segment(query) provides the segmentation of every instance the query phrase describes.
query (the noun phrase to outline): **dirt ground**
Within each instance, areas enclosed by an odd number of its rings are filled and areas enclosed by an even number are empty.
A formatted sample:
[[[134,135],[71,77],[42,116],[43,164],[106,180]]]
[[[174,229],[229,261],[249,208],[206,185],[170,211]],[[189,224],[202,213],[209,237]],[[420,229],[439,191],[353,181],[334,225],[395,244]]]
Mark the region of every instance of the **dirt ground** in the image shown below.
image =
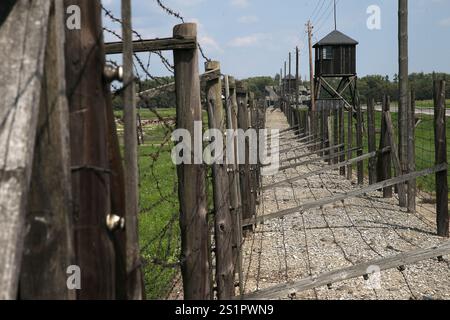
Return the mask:
[[[432,247],[447,240],[436,236],[435,209],[433,205],[424,204],[422,197],[418,200],[418,213],[409,213],[399,208],[397,199],[383,199],[381,193],[375,192],[360,198],[349,199],[339,203],[287,216],[283,219],[270,220],[263,225],[259,225],[255,232],[246,238],[244,246],[244,264],[245,292],[249,293],[284,283],[288,283],[334,270],[420,248]],[[379,282],[366,281],[362,277],[303,292],[292,292],[288,295],[277,297],[281,299],[443,299],[450,299],[450,256],[445,256],[443,263],[433,258],[413,265],[409,265],[402,271],[395,269],[381,272]],[[263,215],[298,206],[303,203],[325,198],[360,187],[349,181],[337,171],[332,171],[284,186],[265,191],[261,197],[258,214]],[[327,165],[324,161],[319,160],[313,164],[290,169],[275,176],[264,178],[264,185],[300,175]],[[288,128],[287,120],[280,111],[271,109],[268,113],[267,127],[281,129]],[[293,135],[288,135],[280,144],[290,142],[293,147],[301,145],[293,139]],[[285,159],[299,155],[306,151],[298,150],[281,155]],[[302,160],[311,159],[317,156],[303,158]],[[290,163],[281,161],[283,165]]]

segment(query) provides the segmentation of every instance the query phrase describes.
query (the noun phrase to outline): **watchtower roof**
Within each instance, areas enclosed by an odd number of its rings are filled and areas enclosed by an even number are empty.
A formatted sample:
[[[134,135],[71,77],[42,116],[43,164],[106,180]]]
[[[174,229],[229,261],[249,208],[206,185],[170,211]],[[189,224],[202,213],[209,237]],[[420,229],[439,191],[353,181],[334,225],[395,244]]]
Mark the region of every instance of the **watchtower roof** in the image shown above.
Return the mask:
[[[314,48],[322,46],[335,45],[358,45],[358,42],[348,36],[337,30],[334,30],[314,45]]]

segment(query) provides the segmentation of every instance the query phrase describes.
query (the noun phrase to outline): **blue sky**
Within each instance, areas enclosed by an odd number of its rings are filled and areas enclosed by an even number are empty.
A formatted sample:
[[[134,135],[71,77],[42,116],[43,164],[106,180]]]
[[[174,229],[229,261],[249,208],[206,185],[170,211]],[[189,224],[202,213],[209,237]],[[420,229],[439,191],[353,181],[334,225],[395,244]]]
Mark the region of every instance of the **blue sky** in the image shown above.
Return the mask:
[[[197,22],[199,26],[199,40],[209,58],[222,62],[222,72],[241,78],[264,75],[274,76],[287,58],[289,50],[294,52],[296,45],[301,49],[301,73],[303,78],[308,72],[305,30],[305,24],[311,16],[315,30],[313,39],[317,41],[334,29],[331,0],[282,0],[278,1],[260,0],[162,0],[164,4],[178,12],[189,22]],[[337,0],[338,29],[360,42],[358,48],[357,71],[360,76],[371,74],[394,75],[397,71],[397,0]],[[450,73],[450,0],[409,0],[410,16],[410,72],[428,72],[437,71]],[[158,7],[156,0],[133,0],[133,26],[144,38],[171,37],[173,26],[179,23],[177,19],[168,15]],[[381,30],[368,30],[366,23],[369,16],[366,12],[369,5],[378,5],[381,9]],[[151,74],[159,76],[168,75],[157,57],[152,55],[150,64]],[[104,6],[113,11],[116,16],[120,18],[120,0],[103,0]],[[107,27],[120,32],[119,26],[104,17],[104,22]],[[165,56],[172,61],[172,54],[166,51]],[[106,41],[116,40],[111,36],[106,34]],[[149,55],[141,55],[146,63]],[[111,57],[120,61],[119,55]]]

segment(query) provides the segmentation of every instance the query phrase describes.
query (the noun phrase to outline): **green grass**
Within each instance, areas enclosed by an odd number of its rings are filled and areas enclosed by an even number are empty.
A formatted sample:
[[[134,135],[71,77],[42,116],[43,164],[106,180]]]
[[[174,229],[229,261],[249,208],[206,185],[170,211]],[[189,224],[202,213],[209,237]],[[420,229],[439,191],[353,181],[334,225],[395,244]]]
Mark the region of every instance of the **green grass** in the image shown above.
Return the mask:
[[[165,299],[171,289],[174,277],[179,271],[172,266],[179,260],[180,249],[179,207],[176,168],[171,159],[171,152],[173,145],[169,139],[173,128],[161,123],[144,126],[144,144],[139,147],[139,168],[140,182],[139,186],[140,200],[139,230],[141,254],[144,259],[144,278],[147,299]],[[157,109],[158,114],[165,119],[173,120],[176,116],[176,109]],[[140,109],[141,120],[157,120],[157,116],[152,111]],[[210,209],[212,205],[211,195],[212,186],[208,185],[208,201]],[[122,142],[123,125],[119,123],[118,128],[119,138]],[[123,111],[116,111],[115,116],[120,119],[123,115]],[[207,123],[207,113],[203,112],[204,128]]]
[[[434,127],[434,120],[433,116],[425,115],[419,115],[420,122],[416,128],[415,136],[416,152],[416,170],[418,171],[430,168],[435,165]],[[417,184],[419,189],[432,194],[435,193],[435,174],[417,179]],[[398,114],[393,112],[391,113],[397,144],[398,142]],[[376,125],[377,131],[381,128],[381,112],[376,112]],[[366,133],[363,138],[364,153],[368,153],[368,138]],[[447,138],[450,143],[450,121],[447,121]],[[364,168],[366,176],[368,175],[368,160],[364,160]],[[378,150],[381,134],[377,132],[376,137],[376,145]],[[356,129],[353,132],[353,145],[356,146]],[[345,116],[345,128],[347,128],[347,113]],[[449,160],[450,158],[450,147],[447,150]],[[354,152],[353,157],[356,157],[356,152]],[[368,119],[364,119],[366,125]],[[356,171],[356,164],[353,166]],[[347,131],[346,133],[346,142],[347,140]],[[365,112],[364,117],[367,116]]]
[[[433,100],[424,100],[420,101],[416,101],[416,108],[425,109],[432,109],[434,108],[434,104]],[[391,102],[391,107],[397,107],[399,103],[395,102]],[[446,107],[449,108],[450,108],[450,99],[447,99],[446,102]]]
[[[163,118],[175,118],[176,116],[176,109],[174,108],[163,108],[159,109],[156,109],[157,114]],[[139,112],[140,115],[142,120],[154,120],[158,119],[157,115],[152,111],[148,109],[140,109]],[[122,118],[123,116],[123,111],[121,110],[116,110],[114,113],[116,118]]]

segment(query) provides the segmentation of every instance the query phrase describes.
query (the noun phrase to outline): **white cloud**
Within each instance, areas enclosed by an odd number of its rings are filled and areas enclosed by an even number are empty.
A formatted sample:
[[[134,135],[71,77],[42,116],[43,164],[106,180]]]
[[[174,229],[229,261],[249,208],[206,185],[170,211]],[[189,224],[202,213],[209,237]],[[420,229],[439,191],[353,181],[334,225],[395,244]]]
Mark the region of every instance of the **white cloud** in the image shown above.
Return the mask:
[[[248,15],[250,16],[243,16],[238,19],[239,24],[240,23],[247,24],[257,23],[259,20],[259,18],[258,17],[253,15]]]
[[[221,53],[223,53],[223,50],[216,40],[210,36],[204,35],[205,36],[200,36],[199,39],[200,44],[207,50],[215,51]]]
[[[228,45],[232,47],[247,47],[258,46],[262,44],[267,38],[268,40],[268,35],[259,33],[247,36],[241,37],[237,37],[230,41]]]
[[[450,27],[450,16],[449,18],[443,19],[439,21],[439,25],[443,27]]]
[[[236,7],[244,8],[249,6],[249,0],[231,0],[231,4]]]

